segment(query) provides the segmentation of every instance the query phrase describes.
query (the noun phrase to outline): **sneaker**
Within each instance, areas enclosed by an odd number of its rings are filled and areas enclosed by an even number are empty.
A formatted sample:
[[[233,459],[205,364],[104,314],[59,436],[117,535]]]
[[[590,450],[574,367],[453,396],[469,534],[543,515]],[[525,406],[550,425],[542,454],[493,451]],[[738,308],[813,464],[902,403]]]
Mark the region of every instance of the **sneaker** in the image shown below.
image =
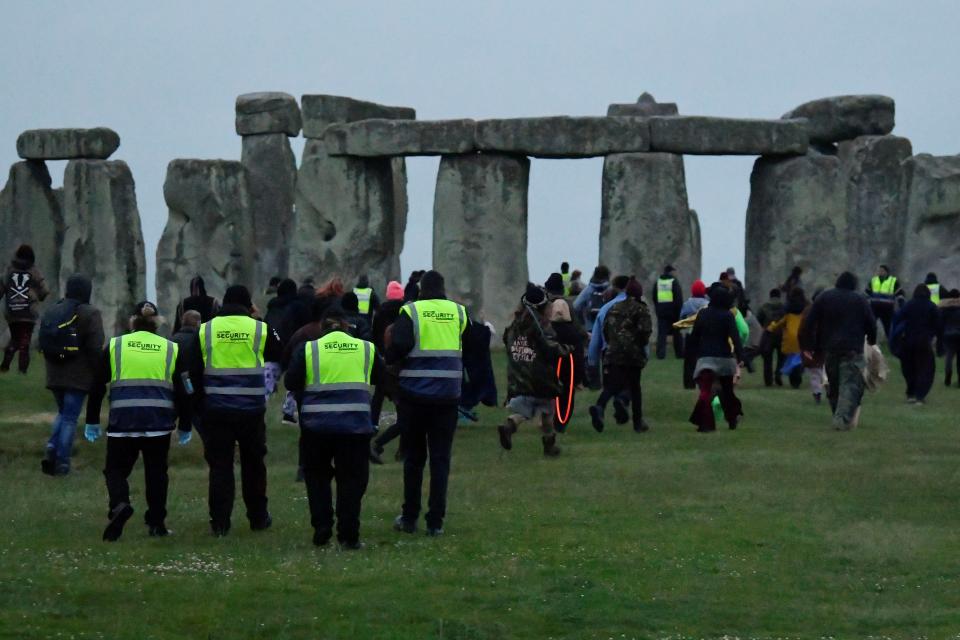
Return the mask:
[[[148,533],[149,537],[166,537],[172,534],[172,531],[168,530],[162,523],[161,525],[153,525],[149,526]]]
[[[268,512],[265,517],[258,521],[251,521],[250,525],[251,531],[263,531],[269,529],[272,525],[272,517]]]
[[[41,461],[41,470],[44,474],[52,476],[55,474],[56,460],[56,453],[54,448],[47,448],[44,457]]]
[[[917,403],[917,399],[913,397],[907,397],[906,402],[908,404],[915,404]]]
[[[281,420],[281,424],[288,425],[297,425],[298,421],[296,416],[292,414],[284,413]]]
[[[637,433],[641,433],[649,431],[650,428],[648,423],[642,418],[639,425],[634,426],[634,431]]]
[[[56,465],[53,475],[61,477],[69,475],[71,468],[68,463],[60,463]]]
[[[553,458],[559,456],[561,452],[561,448],[556,445],[556,434],[542,437],[543,455],[546,457]]]
[[[379,465],[383,465],[384,463],[383,458],[382,460],[383,449],[379,447],[371,441],[369,455],[369,459],[372,464]]]
[[[416,523],[412,523],[406,520],[402,515],[399,515],[395,518],[393,527],[395,531],[411,534],[416,533]]]
[[[593,405],[589,407],[589,412],[591,419],[593,428],[599,433],[602,433],[604,429],[603,412],[601,408],[597,405]]]
[[[318,547],[324,546],[328,544],[332,537],[332,531],[329,529],[315,529],[312,540],[313,544]]]
[[[499,426],[498,427],[499,440],[502,448],[508,451],[512,449],[512,436],[517,430],[516,424],[509,418],[507,418],[504,424]]]
[[[428,537],[439,537],[444,535],[444,531],[442,527],[428,527],[425,532]]]
[[[628,422],[629,418],[629,414],[627,408],[623,402],[619,397],[614,397],[613,402],[614,415],[615,421],[618,425],[622,425]]]
[[[112,542],[116,541],[121,537],[125,524],[133,514],[134,510],[130,504],[126,503],[121,503],[109,512],[108,516],[110,520],[102,535],[102,540]]]

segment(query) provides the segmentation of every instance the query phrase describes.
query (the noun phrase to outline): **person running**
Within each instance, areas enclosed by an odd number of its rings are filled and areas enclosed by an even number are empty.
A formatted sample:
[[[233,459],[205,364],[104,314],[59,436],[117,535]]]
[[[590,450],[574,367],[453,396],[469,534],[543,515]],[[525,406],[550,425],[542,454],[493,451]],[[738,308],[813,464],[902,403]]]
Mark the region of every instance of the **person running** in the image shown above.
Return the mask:
[[[783,316],[767,325],[766,330],[771,333],[778,335],[781,339],[781,351],[784,357],[784,363],[779,372],[787,375],[792,388],[798,389],[802,383],[803,363],[799,341],[799,333],[808,305],[804,290],[799,287],[794,287],[789,293]]]
[[[574,313],[584,327],[592,327],[600,310],[604,303],[604,294],[609,287],[610,272],[609,268],[603,265],[597,265],[589,282],[579,294],[575,300],[573,306]]]
[[[689,420],[698,427],[698,432],[711,432],[716,430],[716,420],[712,405],[715,384],[719,385],[719,399],[725,419],[730,429],[736,429],[743,414],[741,403],[734,393],[734,379],[739,369],[738,364],[743,358],[742,342],[733,311],[737,300],[729,287],[718,282],[711,285],[709,292],[710,304],[698,313],[690,335],[688,348],[693,348],[698,356],[694,376],[699,388],[698,399]]]
[[[675,276],[676,270],[673,266],[668,264],[654,284],[653,300],[657,318],[657,331],[656,354],[657,359],[661,360],[666,357],[667,336],[672,336],[674,355],[679,359],[683,357],[683,335],[680,331],[673,328],[673,324],[680,319],[682,304],[682,288]]]
[[[188,310],[194,310],[200,313],[202,322],[207,322],[219,313],[220,304],[219,300],[207,294],[204,279],[198,275],[191,280],[189,285],[190,295],[182,300],[178,305],[175,314],[173,332],[179,331],[180,325],[180,320],[184,312]]]
[[[558,273],[553,273],[545,284],[549,306],[546,315],[557,341],[561,344],[568,346],[572,349],[571,353],[557,359],[557,376],[561,386],[561,391],[555,402],[554,430],[562,434],[566,429],[575,407],[576,390],[585,380],[585,346],[589,339],[589,335],[583,327],[573,320],[572,306],[568,298],[562,297],[562,286]]]
[[[504,333],[503,339],[507,352],[508,404],[509,414],[498,430],[501,447],[508,451],[512,449],[512,438],[521,423],[528,420],[538,420],[544,457],[557,457],[561,451],[556,442],[557,437],[554,427],[555,400],[563,389],[556,375],[556,361],[572,352],[571,347],[558,343],[547,318],[548,300],[545,290],[529,282],[512,322]]]
[[[611,285],[605,293],[609,298],[598,311],[596,318],[591,326],[587,357],[586,377],[592,390],[602,388],[602,381],[601,368],[603,351],[606,347],[606,343],[602,329],[605,315],[613,305],[625,299],[626,295],[623,290],[629,281],[629,277],[621,275],[615,277]],[[618,424],[624,424],[628,419],[625,409],[621,405],[622,398],[618,396],[614,401],[615,414]]]
[[[932,387],[935,376],[935,353],[933,347],[934,340],[942,340],[942,326],[939,309],[930,299],[930,290],[926,285],[920,284],[914,289],[913,296],[895,316],[892,321],[892,331],[894,346],[890,346],[900,360],[903,376],[906,382],[906,403],[922,405]]]
[[[49,289],[41,271],[36,267],[35,253],[30,245],[23,244],[16,249],[14,256],[6,270],[3,281],[4,313],[10,332],[10,341],[4,352],[0,372],[8,372],[15,356],[19,353],[18,369],[21,374],[27,374],[30,361],[30,346],[35,326],[38,320],[38,304],[49,296]]]
[[[604,431],[603,416],[604,407],[609,400],[622,394],[628,395],[632,406],[633,428],[638,434],[650,429],[643,416],[642,406],[641,373],[647,362],[646,348],[652,331],[652,320],[648,307],[642,300],[642,285],[631,277],[624,290],[625,298],[612,306],[605,315],[602,328],[606,344],[603,354],[603,389],[596,405],[591,406],[589,410],[594,428],[599,432]]]
[[[763,362],[763,369],[764,383],[766,387],[771,387],[775,383],[778,387],[783,385],[781,370],[783,366],[782,337],[781,333],[773,333],[766,330],[766,328],[782,319],[785,314],[785,306],[781,299],[781,288],[770,289],[768,301],[761,306],[757,313],[757,319],[766,332],[762,338],[760,351]]]
[[[101,437],[100,417],[102,401],[110,384],[106,460],[103,472],[109,497],[108,512],[109,522],[102,535],[104,541],[116,541],[121,537],[125,524],[134,513],[128,479],[138,458],[142,455],[147,509],[144,519],[150,537],[165,537],[170,533],[166,526],[168,485],[168,458],[171,434],[179,421],[179,444],[186,445],[192,437],[190,413],[189,388],[183,384],[188,365],[186,357],[176,343],[156,335],[162,322],[155,304],[147,301],[138,304],[129,321],[130,333],[111,339],[99,360],[87,406],[84,436],[92,444]]]

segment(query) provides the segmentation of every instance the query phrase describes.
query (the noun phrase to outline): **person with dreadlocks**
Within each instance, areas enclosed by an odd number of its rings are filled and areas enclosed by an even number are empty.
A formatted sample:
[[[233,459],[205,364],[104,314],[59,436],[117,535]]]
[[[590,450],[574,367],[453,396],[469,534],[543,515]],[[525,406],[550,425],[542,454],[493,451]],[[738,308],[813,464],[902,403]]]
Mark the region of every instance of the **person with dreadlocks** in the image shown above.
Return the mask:
[[[572,347],[558,342],[547,316],[549,307],[546,292],[535,284],[528,283],[512,322],[505,332],[503,339],[508,354],[508,408],[510,413],[498,430],[501,447],[508,451],[512,449],[512,437],[521,422],[539,418],[544,456],[555,457],[561,453],[557,445],[554,424],[555,400],[562,390],[556,374],[556,364],[558,359],[572,353]]]

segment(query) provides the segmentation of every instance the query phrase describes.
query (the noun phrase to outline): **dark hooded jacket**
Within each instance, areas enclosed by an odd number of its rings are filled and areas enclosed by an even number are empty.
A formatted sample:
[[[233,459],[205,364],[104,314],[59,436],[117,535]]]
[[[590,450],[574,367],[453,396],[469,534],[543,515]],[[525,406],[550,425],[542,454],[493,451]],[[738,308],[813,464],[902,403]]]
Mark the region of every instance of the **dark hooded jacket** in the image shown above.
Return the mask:
[[[49,308],[44,314],[61,314],[64,306],[75,305],[81,348],[80,352],[76,357],[62,361],[46,360],[46,385],[48,389],[65,389],[90,392],[104,343],[104,334],[101,312],[90,304],[92,285],[90,279],[76,273],[67,280],[65,291],[65,298]]]
[[[825,291],[816,297],[802,324],[799,336],[801,350],[818,352],[863,353],[864,339],[871,345],[876,344],[876,319],[866,296],[856,291],[856,279],[844,273],[838,278],[836,287]]]
[[[174,333],[180,329],[180,324],[183,313],[188,310],[194,310],[201,314],[201,322],[206,322],[216,316],[219,310],[220,304],[218,300],[208,295],[207,294],[203,277],[197,276],[190,281],[190,295],[183,299],[177,307],[173,328]]]
[[[1,285],[0,296],[6,299],[10,293],[10,287],[19,284],[11,281],[15,274],[26,274],[26,282],[21,284],[27,288],[26,294],[29,300],[29,307],[19,311],[11,311],[5,301],[4,304],[5,317],[8,323],[21,322],[36,323],[39,317],[38,310],[39,302],[47,298],[49,294],[49,289],[42,274],[32,262],[15,257],[11,262],[6,271]],[[18,279],[22,279],[23,275],[18,275]]]
[[[296,284],[291,280],[285,280],[278,285],[277,296],[270,300],[267,305],[267,311],[264,320],[270,328],[276,331],[282,344],[286,345],[294,333],[310,319],[310,310],[298,296]]]
[[[557,359],[573,351],[573,347],[559,343],[551,327],[542,323],[535,313],[522,306],[516,313],[513,321],[504,332],[503,340],[507,353],[508,400],[521,395],[541,399],[550,399],[555,397],[563,390],[556,373]]]

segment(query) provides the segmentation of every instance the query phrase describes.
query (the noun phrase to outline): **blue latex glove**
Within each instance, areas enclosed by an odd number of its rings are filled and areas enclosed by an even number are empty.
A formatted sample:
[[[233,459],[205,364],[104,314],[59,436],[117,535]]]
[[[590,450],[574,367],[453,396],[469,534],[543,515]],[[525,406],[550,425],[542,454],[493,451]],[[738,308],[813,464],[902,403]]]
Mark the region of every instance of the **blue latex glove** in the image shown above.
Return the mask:
[[[186,445],[191,441],[192,437],[192,431],[179,431],[178,433],[179,435],[178,442],[180,446]]]
[[[84,436],[86,440],[92,443],[96,442],[100,438],[101,434],[101,428],[99,424],[86,424],[84,430]]]

